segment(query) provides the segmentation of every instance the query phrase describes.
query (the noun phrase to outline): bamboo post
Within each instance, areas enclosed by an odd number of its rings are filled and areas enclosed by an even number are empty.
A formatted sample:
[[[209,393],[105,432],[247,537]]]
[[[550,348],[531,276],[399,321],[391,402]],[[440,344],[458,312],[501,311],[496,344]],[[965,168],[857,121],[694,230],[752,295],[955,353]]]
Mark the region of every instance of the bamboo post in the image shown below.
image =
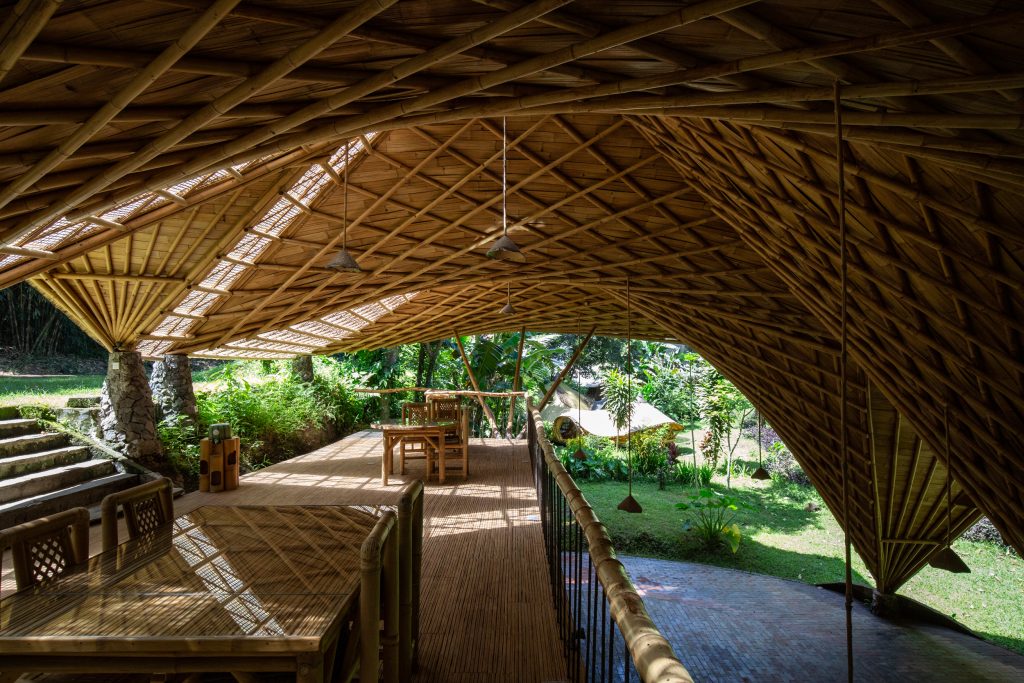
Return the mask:
[[[521,365],[523,355],[526,329],[524,325],[520,330],[517,353],[516,363],[513,381],[512,391],[518,393],[519,389]],[[511,436],[514,424],[516,398],[513,394],[510,398],[509,412],[507,420],[506,433],[506,437]]]
[[[396,516],[392,511],[385,511],[377,522],[370,534],[364,541],[361,547],[360,565],[361,573],[360,602],[359,610],[360,616],[360,680],[378,681],[379,663],[379,650],[381,642],[380,621],[381,617],[382,563],[385,547],[396,523]]]
[[[471,367],[459,335],[456,331],[454,335],[461,357],[473,387],[476,392],[480,392],[479,385]],[[496,420],[490,408],[487,404],[482,395],[477,395],[477,399],[481,406],[486,416],[494,434],[497,435],[498,431]]]
[[[556,378],[537,407],[538,412],[543,410],[565,377],[571,370],[583,350],[596,331],[596,327],[592,327],[585,338],[578,345],[569,361]]]

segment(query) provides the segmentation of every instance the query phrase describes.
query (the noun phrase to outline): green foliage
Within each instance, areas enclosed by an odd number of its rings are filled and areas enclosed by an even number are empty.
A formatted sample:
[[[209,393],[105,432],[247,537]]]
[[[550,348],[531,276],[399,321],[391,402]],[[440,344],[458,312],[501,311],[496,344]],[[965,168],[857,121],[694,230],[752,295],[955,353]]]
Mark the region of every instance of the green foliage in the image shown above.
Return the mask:
[[[61,354],[102,359],[105,353],[103,348],[85,334],[68,318],[56,308],[41,294],[26,282],[22,282],[0,291],[0,339],[3,345],[20,354],[49,355]]]
[[[165,456],[172,467],[185,478],[188,489],[192,487],[198,479],[200,455],[198,426],[185,416],[170,415],[157,425],[158,436],[163,446]]]
[[[710,483],[715,470],[709,465],[703,465],[697,466],[684,462],[676,462],[672,470],[673,479],[677,482],[686,486],[707,487]]]
[[[314,363],[315,377],[313,383],[304,383],[291,374],[289,365],[270,363],[264,368],[269,374],[262,376],[249,374],[254,369],[243,364],[225,364],[210,374],[209,379],[216,381],[216,390],[208,392],[197,392],[197,404],[202,431],[210,424],[225,422],[232,425],[233,433],[242,439],[242,464],[250,469],[282,460],[320,445],[324,440],[348,433],[364,420],[363,401],[352,391],[355,383],[344,362],[319,358]],[[185,437],[171,428],[167,437],[172,441]],[[175,445],[185,463],[189,462],[187,449]]]
[[[742,534],[739,526],[735,521],[740,507],[751,507],[736,496],[724,495],[708,488],[703,488],[695,495],[690,496],[688,501],[677,503],[676,508],[691,513],[689,518],[684,524],[684,530],[694,532],[704,547],[710,550],[725,542],[734,554],[738,551]]]
[[[634,473],[643,476],[656,476],[667,466],[668,458],[668,452],[665,442],[668,435],[667,426],[656,429],[649,429],[636,432],[632,434],[630,448],[632,452],[634,467]]]
[[[741,414],[751,409],[750,403],[736,387],[718,372],[713,369],[705,374],[703,384],[702,414],[707,421],[708,431],[701,445],[701,449],[705,459],[711,461],[713,467],[717,467],[720,457],[725,453],[731,456],[731,447],[727,452],[725,449],[727,442],[731,443],[731,431]]]
[[[621,431],[625,427],[630,424],[633,411],[633,406],[639,393],[639,386],[632,383],[630,377],[616,369],[612,367],[605,375],[603,382],[603,393],[605,400],[605,407],[608,411],[617,430]]]

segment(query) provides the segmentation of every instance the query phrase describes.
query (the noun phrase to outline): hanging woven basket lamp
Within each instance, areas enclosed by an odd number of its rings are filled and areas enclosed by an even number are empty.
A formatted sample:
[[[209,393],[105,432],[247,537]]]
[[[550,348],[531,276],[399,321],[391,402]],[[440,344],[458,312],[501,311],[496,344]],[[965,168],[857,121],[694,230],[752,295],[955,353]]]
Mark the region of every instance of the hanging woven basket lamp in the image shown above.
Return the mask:
[[[343,202],[342,247],[328,263],[325,268],[344,273],[361,273],[362,269],[347,249],[347,228],[348,206],[348,171],[351,159],[349,153],[349,141],[345,143],[345,161],[343,181]]]
[[[526,263],[526,257],[508,234],[507,193],[507,154],[506,121],[503,116],[502,125],[502,234],[491,246],[486,253],[489,258],[520,263]]]
[[[507,300],[505,306],[501,309],[500,313],[504,315],[513,315],[517,312],[511,304],[510,289],[510,282],[507,285]]]
[[[759,410],[757,413],[757,430],[758,452],[758,466],[751,476],[753,479],[760,480],[769,480],[771,477],[767,470],[763,467],[762,458],[762,425],[763,421]]]

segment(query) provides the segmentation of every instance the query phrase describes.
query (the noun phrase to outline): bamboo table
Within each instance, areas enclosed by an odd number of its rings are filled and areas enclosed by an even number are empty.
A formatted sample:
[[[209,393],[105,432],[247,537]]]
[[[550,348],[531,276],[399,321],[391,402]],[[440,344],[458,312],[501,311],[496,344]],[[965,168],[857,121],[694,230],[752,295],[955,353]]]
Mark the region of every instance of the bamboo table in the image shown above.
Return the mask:
[[[381,430],[383,437],[382,470],[382,483],[387,487],[389,480],[389,475],[393,473],[394,446],[407,438],[424,439],[427,443],[427,477],[431,471],[431,448],[436,453],[443,453],[446,435],[457,428],[457,424],[452,421],[426,422],[415,424],[407,424],[396,422],[382,421],[370,425],[375,429]],[[440,483],[445,483],[445,459],[441,456],[438,460],[438,479]]]
[[[179,517],[161,531],[94,556],[81,569],[40,587],[17,592],[0,600],[0,672],[154,673],[295,671],[297,682],[318,682],[330,677],[336,661],[353,668],[356,660],[370,680],[377,680],[382,588],[384,599],[385,680],[397,680],[398,546],[394,512],[377,515],[356,508],[336,506],[205,506]],[[350,624],[362,623],[358,637],[349,637]]]

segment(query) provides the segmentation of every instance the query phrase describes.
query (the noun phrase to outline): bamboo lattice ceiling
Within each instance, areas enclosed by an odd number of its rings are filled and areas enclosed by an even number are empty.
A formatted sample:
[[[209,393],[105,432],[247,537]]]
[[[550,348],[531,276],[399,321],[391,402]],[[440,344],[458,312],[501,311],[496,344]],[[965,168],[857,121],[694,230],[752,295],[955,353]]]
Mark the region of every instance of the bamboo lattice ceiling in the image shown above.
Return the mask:
[[[273,357],[374,347],[508,329],[575,332],[578,318],[602,335],[624,335],[627,279],[637,337],[687,341],[720,367],[775,424],[835,511],[840,506],[838,185],[832,83],[841,83],[849,255],[851,532],[880,588],[893,591],[919,568],[946,534],[943,412],[950,408],[954,533],[985,511],[1017,549],[1024,549],[1024,384],[1021,334],[1024,45],[1024,3],[903,0],[790,2],[745,0],[625,3],[540,0],[317,2],[25,0],[0,7],[0,287],[28,279],[107,348],[226,357]],[[525,265],[485,259],[484,252],[501,230],[501,117],[507,115],[510,233],[528,256]],[[363,275],[327,270],[345,226]],[[508,285],[517,315],[500,315]]]

